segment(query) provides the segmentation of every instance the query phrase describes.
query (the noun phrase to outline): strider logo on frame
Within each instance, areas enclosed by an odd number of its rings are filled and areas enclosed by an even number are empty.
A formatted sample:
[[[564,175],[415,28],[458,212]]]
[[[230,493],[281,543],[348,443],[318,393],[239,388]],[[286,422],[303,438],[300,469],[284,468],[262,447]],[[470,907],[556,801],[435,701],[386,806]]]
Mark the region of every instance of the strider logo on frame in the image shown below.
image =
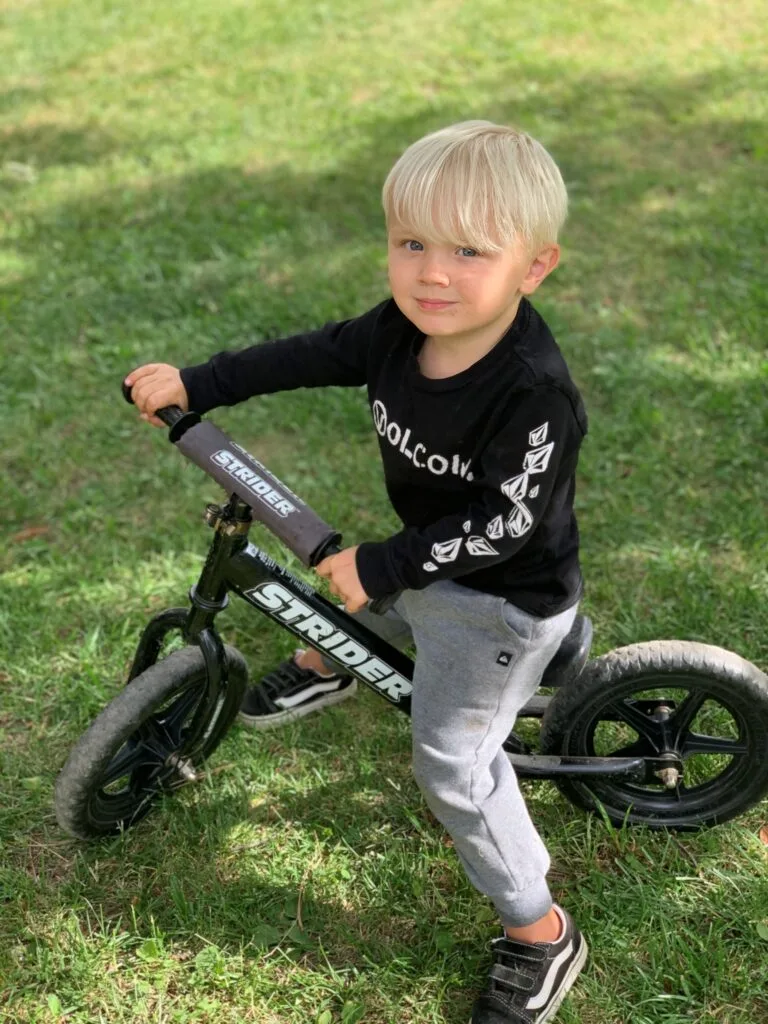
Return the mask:
[[[296,506],[283,495],[275,489],[231,451],[223,449],[212,454],[210,459],[234,479],[242,483],[257,498],[279,516],[284,518],[297,511]]]
[[[412,692],[412,683],[373,655],[366,649],[298,599],[292,592],[278,583],[266,582],[244,592],[247,598],[271,613],[275,619],[291,625],[293,629],[304,635],[316,645],[326,651],[336,660],[352,669],[357,674],[375,685],[387,698],[396,703]]]

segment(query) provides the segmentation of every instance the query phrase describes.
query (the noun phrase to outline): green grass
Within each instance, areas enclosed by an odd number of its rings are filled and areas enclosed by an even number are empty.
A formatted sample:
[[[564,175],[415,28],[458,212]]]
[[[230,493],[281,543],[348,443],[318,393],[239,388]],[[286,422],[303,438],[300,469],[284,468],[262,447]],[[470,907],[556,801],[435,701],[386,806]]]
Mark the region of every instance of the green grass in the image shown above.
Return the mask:
[[[216,488],[123,405],[118,383],[128,369],[150,360],[190,365],[217,351],[361,312],[385,295],[385,261],[378,191],[391,162],[408,143],[435,127],[474,116],[517,123],[541,139],[562,166],[572,199],[562,264],[538,297],[588,402],[592,428],[582,459],[578,503],[596,651],[651,638],[678,637],[718,644],[768,666],[766,525],[765,173],[766,19],[760,2],[590,0],[577,5],[480,0],[283,2],[0,0],[0,438],[2,545],[0,552],[0,1020],[22,1024],[152,1023],[464,1024],[496,929],[487,905],[466,882],[443,832],[426,812],[409,773],[407,724],[371,696],[266,738],[236,730],[212,761],[210,777],[118,840],[86,846],[68,841],[52,818],[52,782],[78,734],[122,684],[141,626],[156,609],[184,602],[210,539],[199,515]],[[758,835],[767,806],[700,836],[615,831],[573,809],[547,784],[525,785],[531,809],[553,856],[552,886],[587,933],[593,958],[558,1018],[565,1024],[760,1024],[768,1019],[768,854]],[[213,416],[354,542],[392,529],[368,414],[359,391],[274,395]],[[225,639],[242,650],[255,677],[290,650],[291,642],[238,605],[219,619]]]

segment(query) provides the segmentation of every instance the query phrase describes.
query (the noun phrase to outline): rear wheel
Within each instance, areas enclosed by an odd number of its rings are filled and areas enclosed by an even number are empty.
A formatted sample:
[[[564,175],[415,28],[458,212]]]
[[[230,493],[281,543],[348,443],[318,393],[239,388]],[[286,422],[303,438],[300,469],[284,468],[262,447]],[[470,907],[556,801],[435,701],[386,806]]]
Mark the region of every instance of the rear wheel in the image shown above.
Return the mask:
[[[139,675],[103,710],[76,744],[58,777],[55,789],[55,811],[62,829],[81,839],[114,834],[129,827],[148,813],[157,797],[195,780],[195,769],[215,750],[234,721],[247,685],[247,667],[238,650],[225,646],[227,683],[206,723],[202,727],[204,739],[195,752],[189,749],[190,726],[206,692],[206,670],[202,651],[193,645],[174,652]]]
[[[617,649],[589,663],[581,675],[554,695],[541,722],[542,753],[646,758],[646,775],[643,781],[590,778],[588,783],[573,778],[557,780],[556,784],[566,797],[582,808],[595,811],[600,804],[612,822],[691,830],[720,823],[741,814],[768,793],[768,677],[753,664],[724,649],[703,644],[675,641],[657,641]]]

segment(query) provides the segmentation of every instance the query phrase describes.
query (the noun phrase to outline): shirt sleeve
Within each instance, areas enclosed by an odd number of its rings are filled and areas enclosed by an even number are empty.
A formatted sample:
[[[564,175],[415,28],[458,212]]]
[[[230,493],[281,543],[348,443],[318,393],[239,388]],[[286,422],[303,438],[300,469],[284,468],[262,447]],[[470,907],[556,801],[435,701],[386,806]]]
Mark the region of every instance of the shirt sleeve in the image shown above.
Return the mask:
[[[305,387],[319,387],[332,385],[359,386],[367,382],[368,354],[371,340],[379,328],[382,315],[392,300],[388,300],[360,317],[340,322],[332,322],[315,331],[254,345],[241,350],[218,352],[205,363],[184,368],[180,371],[182,382],[187,392],[190,409],[203,414],[216,407],[234,405],[254,396]]]
[[[407,527],[382,542],[365,542],[359,546],[356,561],[362,586],[370,598],[382,597],[401,589],[421,589],[438,580],[458,578],[473,571],[505,561],[517,553],[529,540],[547,509],[564,462],[574,464],[582,434],[569,398],[555,387],[541,386],[524,391],[512,417],[487,445],[476,464],[472,465],[473,480],[466,510],[446,516],[425,527]]]

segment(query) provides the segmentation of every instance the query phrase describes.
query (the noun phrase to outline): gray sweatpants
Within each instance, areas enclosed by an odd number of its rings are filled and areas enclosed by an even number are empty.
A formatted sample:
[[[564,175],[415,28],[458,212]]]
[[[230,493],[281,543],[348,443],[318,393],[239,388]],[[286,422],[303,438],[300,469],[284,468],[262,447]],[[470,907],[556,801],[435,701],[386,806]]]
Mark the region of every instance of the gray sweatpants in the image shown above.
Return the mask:
[[[376,633],[402,649],[413,641],[417,649],[412,700],[413,771],[427,804],[452,837],[457,852],[472,884],[493,902],[505,927],[528,925],[545,915],[553,904],[546,880],[550,857],[531,820],[514,771],[501,746],[514,725],[519,710],[536,691],[547,664],[570,629],[577,612],[577,605],[547,619],[536,618],[499,597],[481,593],[446,580],[419,591],[405,591],[389,614],[380,617],[364,610],[355,616]],[[329,670],[339,671],[339,664],[327,660]]]

